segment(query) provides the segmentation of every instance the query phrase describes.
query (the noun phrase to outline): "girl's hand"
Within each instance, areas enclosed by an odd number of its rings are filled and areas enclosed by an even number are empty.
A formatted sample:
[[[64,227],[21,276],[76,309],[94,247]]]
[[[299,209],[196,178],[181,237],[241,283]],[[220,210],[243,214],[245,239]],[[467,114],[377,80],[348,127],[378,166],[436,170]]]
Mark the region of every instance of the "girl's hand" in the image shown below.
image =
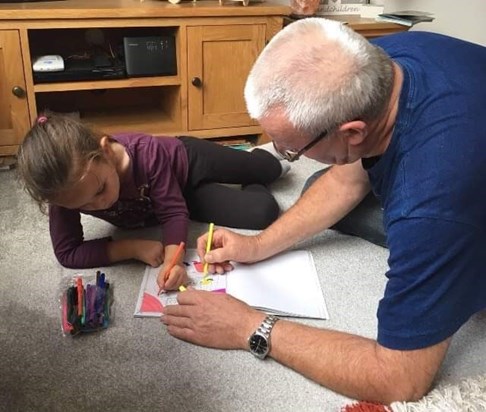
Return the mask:
[[[179,286],[187,284],[189,280],[184,264],[182,263],[174,266],[165,279],[165,277],[168,267],[164,264],[161,268],[157,280],[158,285],[161,290],[178,290]]]
[[[135,259],[139,260],[153,267],[157,267],[161,265],[164,260],[164,247],[162,243],[158,241],[146,240],[137,240],[139,239],[133,241],[134,254]]]

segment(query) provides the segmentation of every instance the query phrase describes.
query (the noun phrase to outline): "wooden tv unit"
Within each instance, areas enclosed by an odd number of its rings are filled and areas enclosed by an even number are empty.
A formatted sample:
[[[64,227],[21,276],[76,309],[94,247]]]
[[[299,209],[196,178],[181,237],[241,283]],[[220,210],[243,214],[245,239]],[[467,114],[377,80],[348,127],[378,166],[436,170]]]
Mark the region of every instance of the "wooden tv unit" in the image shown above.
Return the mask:
[[[243,96],[244,83],[251,66],[265,45],[288,21],[290,8],[282,4],[267,2],[250,3],[246,8],[239,2],[225,1],[223,6],[216,0],[187,1],[174,5],[162,0],[63,0],[65,1],[0,4],[0,156],[15,155],[19,145],[38,113],[46,109],[55,111],[79,113],[81,118],[106,133],[136,130],[159,135],[191,135],[203,138],[261,136],[261,128],[247,114]],[[116,51],[122,38],[128,35],[174,35],[176,45],[177,75],[100,80],[56,82],[34,84],[32,62],[35,56],[49,54],[74,55],[81,53],[88,43],[93,48]],[[401,26],[362,19],[349,24],[358,31],[362,29],[364,34],[378,35],[400,30]]]

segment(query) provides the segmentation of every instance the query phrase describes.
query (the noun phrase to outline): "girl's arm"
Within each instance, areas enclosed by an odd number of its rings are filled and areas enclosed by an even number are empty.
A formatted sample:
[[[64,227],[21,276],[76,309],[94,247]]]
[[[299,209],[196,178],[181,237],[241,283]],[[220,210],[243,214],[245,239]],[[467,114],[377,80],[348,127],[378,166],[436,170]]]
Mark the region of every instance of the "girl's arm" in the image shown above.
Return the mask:
[[[50,204],[49,209],[49,226],[51,239],[55,255],[62,266],[70,268],[84,268],[106,266],[111,263],[108,254],[108,244],[111,238],[109,237],[85,241],[84,236],[80,213],[75,210],[71,210]]]
[[[129,239],[113,240],[108,237],[85,241],[81,219],[81,214],[75,210],[71,210],[56,206],[49,206],[49,212],[50,232],[55,255],[62,266],[70,268],[86,268],[107,266],[113,263],[130,259],[136,259],[155,267],[160,265],[164,259],[164,248],[161,242],[152,240],[138,239]]]

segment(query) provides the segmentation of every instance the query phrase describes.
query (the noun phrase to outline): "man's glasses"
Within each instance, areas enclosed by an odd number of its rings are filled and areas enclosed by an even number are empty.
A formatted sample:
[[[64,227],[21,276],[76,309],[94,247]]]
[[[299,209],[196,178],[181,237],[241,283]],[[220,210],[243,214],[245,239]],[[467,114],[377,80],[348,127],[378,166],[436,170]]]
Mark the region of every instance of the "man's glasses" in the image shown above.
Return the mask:
[[[290,162],[296,161],[306,152],[327,136],[327,131],[320,134],[312,140],[300,150],[295,150],[291,149],[283,150],[283,151],[279,149],[274,141],[272,141],[274,147],[277,152],[286,160]]]

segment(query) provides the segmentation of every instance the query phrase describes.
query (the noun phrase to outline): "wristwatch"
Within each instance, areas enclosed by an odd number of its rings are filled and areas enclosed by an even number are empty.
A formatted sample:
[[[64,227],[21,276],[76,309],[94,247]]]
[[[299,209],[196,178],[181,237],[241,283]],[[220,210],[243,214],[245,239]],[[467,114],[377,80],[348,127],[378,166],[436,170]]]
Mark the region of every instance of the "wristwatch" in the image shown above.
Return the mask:
[[[270,336],[272,329],[275,323],[280,319],[272,315],[267,315],[258,328],[248,339],[248,343],[250,352],[258,358],[263,359],[267,356],[270,351],[271,346],[270,343]]]

